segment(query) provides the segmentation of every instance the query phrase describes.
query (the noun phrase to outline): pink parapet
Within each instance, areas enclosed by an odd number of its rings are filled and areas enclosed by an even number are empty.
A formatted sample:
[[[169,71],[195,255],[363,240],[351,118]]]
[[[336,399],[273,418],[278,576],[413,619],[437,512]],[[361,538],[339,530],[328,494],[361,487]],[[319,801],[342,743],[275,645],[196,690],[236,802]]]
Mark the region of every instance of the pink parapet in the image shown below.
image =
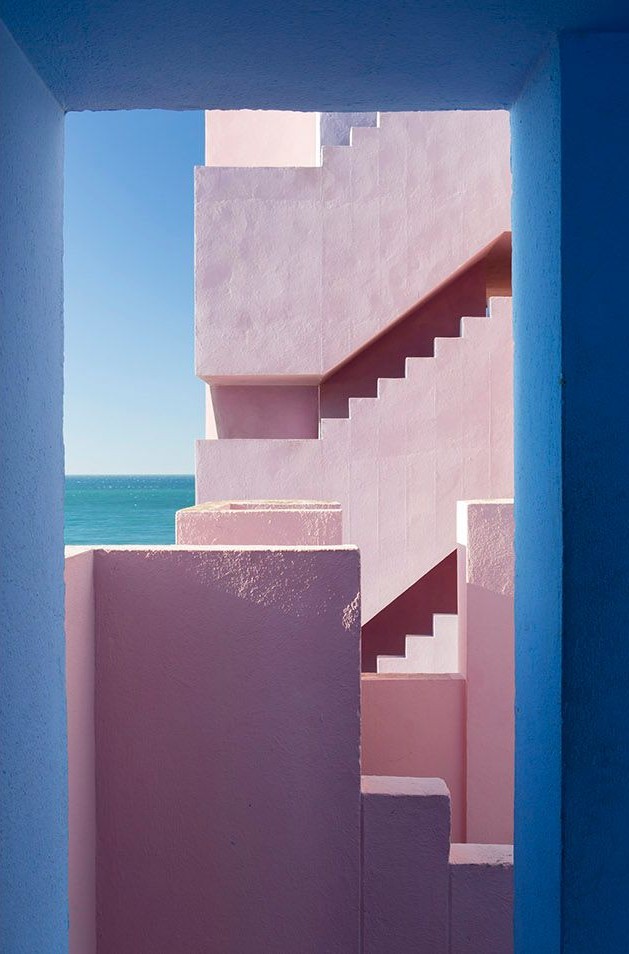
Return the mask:
[[[460,643],[462,667],[467,679],[467,816],[466,829],[468,841],[483,843],[511,843],[513,839],[514,774],[514,525],[513,502],[509,500],[459,501],[457,515]]]
[[[322,546],[342,543],[342,512],[339,504],[334,502],[298,500],[260,500],[256,501],[218,501],[198,505],[178,511],[176,515],[176,540],[178,544],[193,545],[215,545]]]

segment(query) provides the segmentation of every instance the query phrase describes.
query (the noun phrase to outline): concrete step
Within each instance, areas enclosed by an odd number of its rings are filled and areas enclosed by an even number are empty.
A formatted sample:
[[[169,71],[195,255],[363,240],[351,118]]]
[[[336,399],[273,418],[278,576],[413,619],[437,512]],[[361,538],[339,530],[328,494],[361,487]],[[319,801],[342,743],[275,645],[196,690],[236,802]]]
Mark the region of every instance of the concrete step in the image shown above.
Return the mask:
[[[454,614],[435,614],[433,618],[433,635],[410,635],[406,637],[405,656],[378,656],[377,673],[453,673],[459,671],[458,632],[458,617]]]

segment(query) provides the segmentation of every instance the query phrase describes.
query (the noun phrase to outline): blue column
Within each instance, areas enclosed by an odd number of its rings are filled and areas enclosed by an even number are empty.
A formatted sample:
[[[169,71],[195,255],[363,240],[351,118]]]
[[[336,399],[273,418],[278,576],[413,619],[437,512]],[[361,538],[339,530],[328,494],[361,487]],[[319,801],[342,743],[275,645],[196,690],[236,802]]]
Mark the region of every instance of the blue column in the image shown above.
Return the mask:
[[[514,191],[514,272],[516,363],[516,948],[517,954],[592,954],[626,950],[629,943],[629,518],[628,310],[627,296],[629,197],[629,36],[625,34],[562,35],[529,81],[512,112]]]
[[[0,225],[3,243],[0,252],[0,953],[14,954],[63,954],[67,949],[67,795],[63,604],[62,282],[63,113],[0,22]]]

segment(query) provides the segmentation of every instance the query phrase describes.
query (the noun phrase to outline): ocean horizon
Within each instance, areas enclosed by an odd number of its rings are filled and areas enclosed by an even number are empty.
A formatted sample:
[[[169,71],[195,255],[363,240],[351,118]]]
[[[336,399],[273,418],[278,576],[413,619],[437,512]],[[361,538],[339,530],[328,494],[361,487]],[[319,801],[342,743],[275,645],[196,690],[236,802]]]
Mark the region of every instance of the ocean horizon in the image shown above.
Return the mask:
[[[194,475],[66,475],[65,483],[64,541],[66,545],[174,544],[175,540],[175,512],[195,503]]]

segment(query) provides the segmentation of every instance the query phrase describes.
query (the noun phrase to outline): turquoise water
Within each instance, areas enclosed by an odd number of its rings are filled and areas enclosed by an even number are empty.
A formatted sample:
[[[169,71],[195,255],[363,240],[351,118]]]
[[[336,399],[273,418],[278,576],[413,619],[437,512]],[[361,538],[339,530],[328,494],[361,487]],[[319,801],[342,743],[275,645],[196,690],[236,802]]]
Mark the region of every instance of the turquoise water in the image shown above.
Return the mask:
[[[175,542],[174,515],[177,510],[194,504],[194,476],[66,476],[65,499],[65,543],[69,545],[90,544],[171,544]]]

